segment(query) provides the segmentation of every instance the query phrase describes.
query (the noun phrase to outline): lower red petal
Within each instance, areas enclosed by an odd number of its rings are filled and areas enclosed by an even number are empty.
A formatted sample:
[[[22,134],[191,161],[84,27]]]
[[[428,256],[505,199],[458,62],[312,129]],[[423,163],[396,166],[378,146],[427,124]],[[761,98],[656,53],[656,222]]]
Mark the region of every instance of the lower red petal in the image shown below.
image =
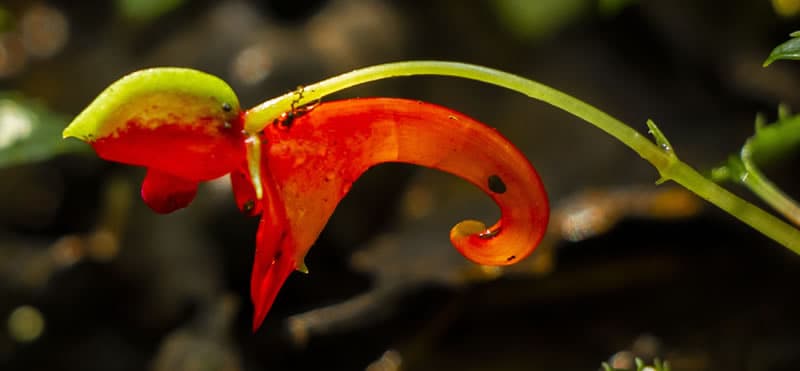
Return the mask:
[[[141,195],[146,204],[154,211],[160,213],[169,213],[178,209],[186,207],[195,197],[198,187],[197,182],[187,180],[152,169],[148,169],[148,171],[143,182],[141,190]]]
[[[291,272],[295,269],[296,263],[293,252],[290,248],[292,243],[285,225],[279,226],[274,219],[264,216],[261,220],[257,236],[257,243],[251,280],[251,296],[254,306],[253,328],[254,332],[259,328],[270,309],[278,293]]]

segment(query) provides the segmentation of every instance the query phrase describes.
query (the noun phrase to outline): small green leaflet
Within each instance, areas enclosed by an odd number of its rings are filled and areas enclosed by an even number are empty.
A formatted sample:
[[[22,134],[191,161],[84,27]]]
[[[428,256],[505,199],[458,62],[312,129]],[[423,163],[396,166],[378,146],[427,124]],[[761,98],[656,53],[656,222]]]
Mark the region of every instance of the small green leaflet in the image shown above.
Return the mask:
[[[763,65],[765,67],[777,60],[800,60],[800,31],[796,31],[789,35],[793,38],[775,47]]]

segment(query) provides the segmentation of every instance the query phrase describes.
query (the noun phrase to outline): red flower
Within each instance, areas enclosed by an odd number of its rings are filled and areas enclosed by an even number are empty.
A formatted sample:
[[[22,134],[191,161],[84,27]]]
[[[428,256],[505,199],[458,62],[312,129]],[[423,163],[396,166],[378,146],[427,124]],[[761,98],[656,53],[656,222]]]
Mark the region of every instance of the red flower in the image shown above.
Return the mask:
[[[251,283],[251,294],[255,309],[253,328],[259,327],[289,274],[296,269],[305,271],[304,258],[338,204],[361,174],[372,166],[387,162],[405,162],[438,169],[464,178],[484,191],[500,206],[502,217],[498,223],[488,228],[478,221],[464,221],[455,226],[450,233],[451,242],[465,257],[479,264],[504,265],[515,263],[531,253],[545,232],[549,211],[544,188],[533,167],[511,143],[496,131],[466,116],[446,108],[418,101],[388,98],[351,99],[324,103],[286,113],[269,124],[258,134],[246,134],[241,126],[247,112],[240,114],[235,101],[194,95],[165,98],[162,91],[156,99],[146,94],[133,99],[137,104],[123,104],[103,119],[113,124],[95,124],[93,134],[78,135],[65,130],[65,135],[75,135],[90,142],[100,157],[113,161],[146,167],[148,171],[142,186],[142,197],[153,210],[163,213],[187,206],[194,197],[198,183],[230,173],[236,203],[244,213],[261,216]],[[85,111],[72,125],[91,114]]]

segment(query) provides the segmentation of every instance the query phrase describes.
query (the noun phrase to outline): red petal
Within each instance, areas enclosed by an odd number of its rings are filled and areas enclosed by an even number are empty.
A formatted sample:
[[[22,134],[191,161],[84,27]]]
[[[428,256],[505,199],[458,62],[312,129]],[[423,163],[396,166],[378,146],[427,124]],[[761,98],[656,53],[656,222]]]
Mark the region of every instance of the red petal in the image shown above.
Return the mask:
[[[234,170],[244,159],[244,153],[241,134],[232,130],[219,129],[201,122],[192,125],[164,123],[158,124],[130,121],[114,135],[97,139],[91,143],[98,155],[107,160],[150,168],[189,180],[204,181],[222,176]]]
[[[259,203],[259,210],[263,210],[256,239],[256,248],[251,279],[251,298],[254,305],[253,331],[258,329],[266,316],[283,284],[289,275],[297,266],[296,247],[290,226],[286,218],[284,202],[279,198],[275,183],[268,172],[262,175],[262,188],[263,198]],[[253,187],[246,172],[237,172],[232,174],[232,180],[240,187],[234,188],[244,193],[253,192]]]
[[[264,156],[262,160],[274,180],[286,209],[286,216],[296,249],[296,261],[301,261],[327,222],[340,200],[346,195],[354,181],[371,166],[386,162],[405,162],[438,169],[459,176],[480,188],[500,206],[502,217],[494,226],[488,227],[477,221],[460,222],[451,232],[451,242],[468,259],[485,265],[508,265],[523,259],[531,253],[544,235],[549,217],[549,207],[543,184],[527,158],[496,130],[453,110],[420,101],[388,98],[366,98],[321,103],[309,110],[296,112],[289,120],[278,120],[264,129]]]
[[[154,211],[160,213],[169,213],[178,209],[186,207],[194,198],[196,194],[198,186],[197,182],[187,180],[158,171],[159,170],[149,169],[142,184],[141,195],[146,204]]]
[[[261,214],[262,210],[262,203],[258,201],[246,166],[244,166],[239,170],[235,171],[230,174],[232,188],[237,206],[242,213],[251,216],[255,216]]]
[[[165,112],[157,111],[161,115],[145,114],[132,118],[122,124],[111,134],[94,140],[90,142],[99,156],[107,160],[141,166],[148,168],[148,175],[142,187],[142,196],[150,207],[157,212],[166,213],[185,207],[194,197],[198,182],[217,178],[233,171],[244,159],[243,135],[239,129],[241,120],[237,118],[234,123],[223,123],[223,117],[201,117],[182,118]]]
[[[280,233],[270,226],[271,221],[262,217],[257,238],[257,245],[251,279],[251,298],[254,305],[253,332],[259,328],[270,309],[278,293],[291,272],[297,267],[292,253],[285,247],[292,242],[285,237],[287,237],[285,229]]]
[[[255,307],[253,323],[253,331],[258,329],[272,305],[281,287],[289,275],[297,266],[295,242],[285,215],[285,208],[283,202],[278,198],[274,183],[271,177],[267,174],[264,178],[264,199],[262,200],[264,211],[261,218],[257,235],[254,263],[251,279],[251,298]]]
[[[289,273],[300,264],[339,202],[347,193],[355,180],[370,167],[383,162],[407,162],[446,171],[469,181],[485,192],[500,206],[502,217],[498,223],[489,228],[476,221],[460,222],[451,232],[451,243],[466,257],[480,264],[505,265],[519,261],[532,252],[545,233],[549,212],[548,203],[541,180],[523,154],[498,132],[464,115],[446,108],[417,101],[385,98],[369,98],[322,103],[310,110],[300,110],[265,127],[262,140],[261,177],[264,188],[263,212],[250,291],[255,304],[254,329],[260,324]],[[233,178],[238,200],[253,197],[246,170]]]

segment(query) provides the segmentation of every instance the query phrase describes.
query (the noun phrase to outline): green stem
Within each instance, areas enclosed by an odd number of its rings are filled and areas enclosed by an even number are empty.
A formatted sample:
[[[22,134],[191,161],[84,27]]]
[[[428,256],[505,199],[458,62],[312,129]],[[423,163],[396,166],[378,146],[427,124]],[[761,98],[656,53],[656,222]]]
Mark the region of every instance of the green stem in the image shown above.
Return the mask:
[[[746,171],[740,177],[740,182],[744,185],[765,202],[789,220],[796,225],[800,225],[800,209],[795,201],[783,192],[774,184],[765,177],[758,169],[747,162],[743,160]]]
[[[711,179],[718,182],[731,181],[744,185],[765,202],[797,226],[800,226],[800,204],[784,193],[761,172],[757,165],[767,163],[786,156],[797,149],[800,139],[800,116],[790,116],[787,108],[781,104],[778,111],[778,122],[766,125],[762,116],[757,116],[755,134],[747,140],[742,147],[738,156],[730,156],[727,162],[711,171]]]
[[[800,255],[800,231],[748,202],[734,195],[703,176],[688,165],[679,160],[655,125],[651,123],[651,131],[659,142],[658,146],[628,126],[590,105],[564,93],[534,81],[502,71],[480,66],[453,62],[431,61],[409,61],[372,66],[340,75],[269,100],[251,109],[245,119],[245,129],[250,132],[258,132],[275,118],[295,107],[315,102],[325,96],[362,83],[394,77],[418,75],[437,75],[457,77],[480,81],[513,90],[532,98],[540,100],[562,109],[594,125],[627,145],[656,168],[662,177],[660,181],[673,180],[779,243]]]
[[[800,225],[800,209],[795,201],[790,197],[784,193],[774,184],[765,177],[754,163],[751,145],[751,141],[747,141],[740,152],[740,157],[743,165],[744,173],[738,177],[740,181],[759,197],[796,225]]]

